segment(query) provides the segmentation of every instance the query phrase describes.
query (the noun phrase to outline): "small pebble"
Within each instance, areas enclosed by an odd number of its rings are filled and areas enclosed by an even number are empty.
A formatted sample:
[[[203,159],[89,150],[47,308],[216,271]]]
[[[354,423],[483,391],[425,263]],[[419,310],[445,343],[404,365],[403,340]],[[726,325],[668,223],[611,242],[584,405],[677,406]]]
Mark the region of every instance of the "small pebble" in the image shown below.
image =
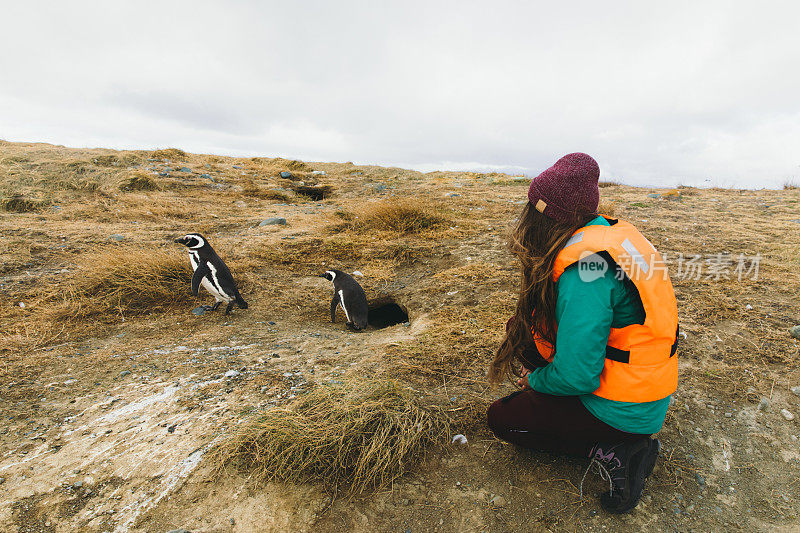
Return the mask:
[[[201,316],[206,313],[207,309],[203,306],[195,307],[192,311],[193,314],[197,316]]]
[[[800,398],[800,386],[795,386],[790,389],[791,392],[797,396],[799,396]]]
[[[769,401],[766,397],[762,397],[759,402],[758,409],[761,411],[766,411],[769,406]]]
[[[452,437],[452,439],[451,444],[466,445],[468,442],[467,437],[462,434],[457,434]]]
[[[242,374],[238,371],[234,370],[228,370],[224,375],[224,377],[228,378],[232,378],[240,375]]]
[[[507,504],[506,499],[501,496],[495,496],[489,501],[489,505],[495,509],[505,507]]]
[[[701,490],[705,489],[706,484],[705,479],[698,473],[695,474],[695,475],[697,483]]]
[[[796,325],[790,329],[790,335],[796,339],[800,339],[800,325]]]
[[[131,374],[131,371],[127,370],[125,370],[121,372],[119,376],[121,378],[123,378]]]
[[[795,415],[785,408],[780,411],[783,417],[788,421],[792,421],[795,417]]]

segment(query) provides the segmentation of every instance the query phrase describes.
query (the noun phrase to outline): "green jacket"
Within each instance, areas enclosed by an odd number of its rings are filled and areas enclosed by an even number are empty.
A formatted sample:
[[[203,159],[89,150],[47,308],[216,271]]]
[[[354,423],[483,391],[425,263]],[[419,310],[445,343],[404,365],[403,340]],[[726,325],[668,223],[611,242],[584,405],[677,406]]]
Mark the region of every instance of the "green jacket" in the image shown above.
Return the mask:
[[[620,430],[633,433],[651,434],[661,430],[670,401],[670,396],[656,401],[642,403],[613,401],[596,396],[591,393],[599,387],[599,378],[604,366],[606,346],[611,328],[620,328],[644,321],[644,311],[638,293],[616,277],[614,268],[608,268],[602,278],[587,282],[580,279],[577,268],[574,264],[562,274],[557,283],[556,319],[558,327],[555,354],[553,362],[543,368],[535,369],[529,376],[529,384],[534,390],[553,395],[578,396],[586,408],[600,420]],[[609,225],[604,218],[598,217],[586,225]]]

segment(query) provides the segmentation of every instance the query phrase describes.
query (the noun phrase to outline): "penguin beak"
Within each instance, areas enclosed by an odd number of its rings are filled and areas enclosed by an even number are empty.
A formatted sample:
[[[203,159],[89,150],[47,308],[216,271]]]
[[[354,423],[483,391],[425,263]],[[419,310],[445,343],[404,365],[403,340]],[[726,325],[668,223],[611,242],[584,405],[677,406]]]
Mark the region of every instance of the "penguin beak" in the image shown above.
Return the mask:
[[[180,244],[184,244],[184,240],[181,236],[181,238],[178,238],[174,239],[174,242]]]

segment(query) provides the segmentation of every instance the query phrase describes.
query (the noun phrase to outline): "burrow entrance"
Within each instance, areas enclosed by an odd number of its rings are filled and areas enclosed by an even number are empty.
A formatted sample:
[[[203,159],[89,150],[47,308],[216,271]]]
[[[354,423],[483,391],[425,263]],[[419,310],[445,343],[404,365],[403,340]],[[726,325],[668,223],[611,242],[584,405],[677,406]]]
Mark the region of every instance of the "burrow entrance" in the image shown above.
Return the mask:
[[[368,324],[376,329],[382,329],[393,325],[405,323],[409,321],[408,309],[394,301],[393,297],[384,297],[373,300],[368,303]]]

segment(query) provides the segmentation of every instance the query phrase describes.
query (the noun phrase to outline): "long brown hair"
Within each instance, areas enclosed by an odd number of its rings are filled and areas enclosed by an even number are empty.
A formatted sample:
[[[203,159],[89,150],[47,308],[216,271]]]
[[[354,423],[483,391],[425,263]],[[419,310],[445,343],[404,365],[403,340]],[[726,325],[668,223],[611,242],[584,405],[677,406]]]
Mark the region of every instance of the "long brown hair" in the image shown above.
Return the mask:
[[[533,333],[555,347],[556,327],[555,314],[557,294],[555,281],[552,276],[556,258],[572,234],[591,220],[596,214],[583,214],[576,217],[576,221],[572,223],[559,222],[539,212],[529,201],[522,212],[509,240],[509,249],[519,260],[521,268],[521,285],[515,315],[489,369],[489,382],[495,385],[505,377],[520,376],[519,369],[514,363],[519,360],[524,348],[533,342]]]

